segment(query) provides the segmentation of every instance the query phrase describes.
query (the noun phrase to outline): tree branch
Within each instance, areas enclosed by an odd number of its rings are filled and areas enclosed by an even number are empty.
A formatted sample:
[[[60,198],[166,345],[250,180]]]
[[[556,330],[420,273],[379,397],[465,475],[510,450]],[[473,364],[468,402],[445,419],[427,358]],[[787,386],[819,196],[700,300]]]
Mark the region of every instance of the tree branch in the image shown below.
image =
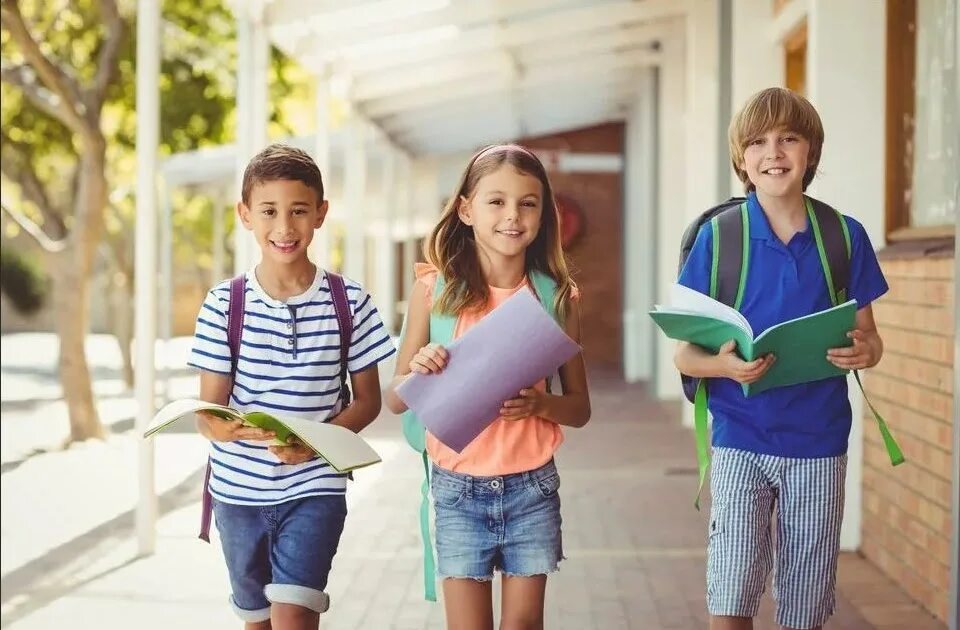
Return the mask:
[[[30,33],[20,12],[17,0],[3,0],[0,6],[0,22],[8,31],[31,68],[36,72],[44,86],[57,97],[56,117],[73,130],[79,133],[84,133],[89,129],[83,113],[85,108],[75,81],[63,68],[57,65],[44,54]]]
[[[11,206],[4,201],[0,201],[0,208],[28,234],[35,239],[38,244],[46,251],[50,253],[58,253],[62,251],[66,248],[66,244],[65,240],[52,240],[35,222],[18,210],[13,210]]]
[[[24,64],[12,66],[4,62],[0,69],[0,80],[20,89],[31,103],[46,114],[54,119],[65,123],[72,131],[79,132],[75,125],[71,125],[69,120],[64,119],[68,115],[63,106],[62,100],[58,96],[36,81],[36,75],[32,67]]]
[[[5,133],[0,132],[0,139],[5,147],[13,147],[12,152],[21,154],[18,158],[12,159],[8,156],[4,159],[0,159],[0,171],[8,179],[20,185],[22,194],[39,209],[44,218],[44,222],[49,221],[54,229],[51,238],[62,239],[66,237],[68,232],[62,210],[56,207],[51,203],[44,186],[33,170],[28,166],[24,166],[26,152],[22,148],[22,144],[14,141]]]
[[[101,18],[105,24],[107,31],[104,42],[98,56],[97,72],[90,90],[88,107],[90,111],[99,113],[105,99],[107,90],[117,71],[117,59],[126,34],[124,21],[120,14],[115,0],[100,0]]]

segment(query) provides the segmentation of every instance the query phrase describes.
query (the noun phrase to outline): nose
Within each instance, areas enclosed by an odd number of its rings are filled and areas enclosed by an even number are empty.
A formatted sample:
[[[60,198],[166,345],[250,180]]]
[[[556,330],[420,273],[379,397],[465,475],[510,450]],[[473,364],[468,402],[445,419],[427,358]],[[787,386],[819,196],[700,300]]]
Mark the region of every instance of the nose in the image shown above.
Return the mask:
[[[519,218],[520,211],[519,208],[519,203],[515,201],[506,204],[505,211],[505,218],[516,220]]]

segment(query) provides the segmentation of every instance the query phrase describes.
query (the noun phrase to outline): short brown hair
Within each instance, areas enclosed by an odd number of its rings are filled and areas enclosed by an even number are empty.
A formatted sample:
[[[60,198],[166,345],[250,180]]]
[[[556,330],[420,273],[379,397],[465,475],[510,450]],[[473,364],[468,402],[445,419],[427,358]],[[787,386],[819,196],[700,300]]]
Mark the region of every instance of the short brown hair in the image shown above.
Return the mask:
[[[728,130],[730,155],[734,170],[743,183],[746,192],[751,192],[755,188],[745,171],[740,167],[746,147],[756,138],[774,129],[787,129],[804,137],[810,145],[806,171],[803,178],[802,187],[804,192],[814,178],[821,155],[824,138],[822,122],[816,110],[810,102],[801,95],[786,88],[775,87],[765,89],[753,95],[733,118]]]
[[[310,155],[301,149],[280,143],[274,143],[265,148],[250,161],[244,172],[242,183],[242,202],[248,204],[253,187],[269,181],[286,180],[299,181],[316,192],[318,196],[318,203],[324,200],[324,189],[320,170]]]

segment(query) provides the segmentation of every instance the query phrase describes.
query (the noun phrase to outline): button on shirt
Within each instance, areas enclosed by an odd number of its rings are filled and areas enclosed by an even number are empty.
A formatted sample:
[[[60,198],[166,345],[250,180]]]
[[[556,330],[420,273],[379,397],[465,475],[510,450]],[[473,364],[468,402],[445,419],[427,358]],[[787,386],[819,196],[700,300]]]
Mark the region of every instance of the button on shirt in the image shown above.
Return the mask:
[[[846,377],[835,377],[819,381],[782,387],[745,397],[739,384],[732,379],[712,378],[708,380],[709,408],[713,416],[713,445],[787,457],[826,457],[846,453],[852,415],[848,399]],[[776,324],[822,310],[832,306],[813,234],[809,222],[805,230],[796,234],[785,245],[773,232],[754,192],[748,198],[751,248],[741,311],[757,334]],[[888,288],[865,228],[853,218],[845,216],[851,243],[851,260],[848,298],[857,300],[857,309],[867,306],[886,292]],[[713,242],[711,229],[701,229],[679,277],[680,284],[709,295]]]

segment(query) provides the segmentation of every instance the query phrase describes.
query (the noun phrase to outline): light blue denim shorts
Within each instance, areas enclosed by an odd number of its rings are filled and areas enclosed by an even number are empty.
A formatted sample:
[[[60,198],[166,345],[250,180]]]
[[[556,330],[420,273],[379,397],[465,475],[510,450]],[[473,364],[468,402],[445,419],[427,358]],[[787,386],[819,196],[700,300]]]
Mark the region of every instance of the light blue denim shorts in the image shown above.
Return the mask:
[[[496,569],[509,576],[533,576],[554,572],[563,558],[559,490],[560,480],[555,464],[551,461],[538,469],[504,476],[469,476],[433,466],[431,482],[436,518],[437,574],[443,578],[467,578],[479,580],[491,580]]]

